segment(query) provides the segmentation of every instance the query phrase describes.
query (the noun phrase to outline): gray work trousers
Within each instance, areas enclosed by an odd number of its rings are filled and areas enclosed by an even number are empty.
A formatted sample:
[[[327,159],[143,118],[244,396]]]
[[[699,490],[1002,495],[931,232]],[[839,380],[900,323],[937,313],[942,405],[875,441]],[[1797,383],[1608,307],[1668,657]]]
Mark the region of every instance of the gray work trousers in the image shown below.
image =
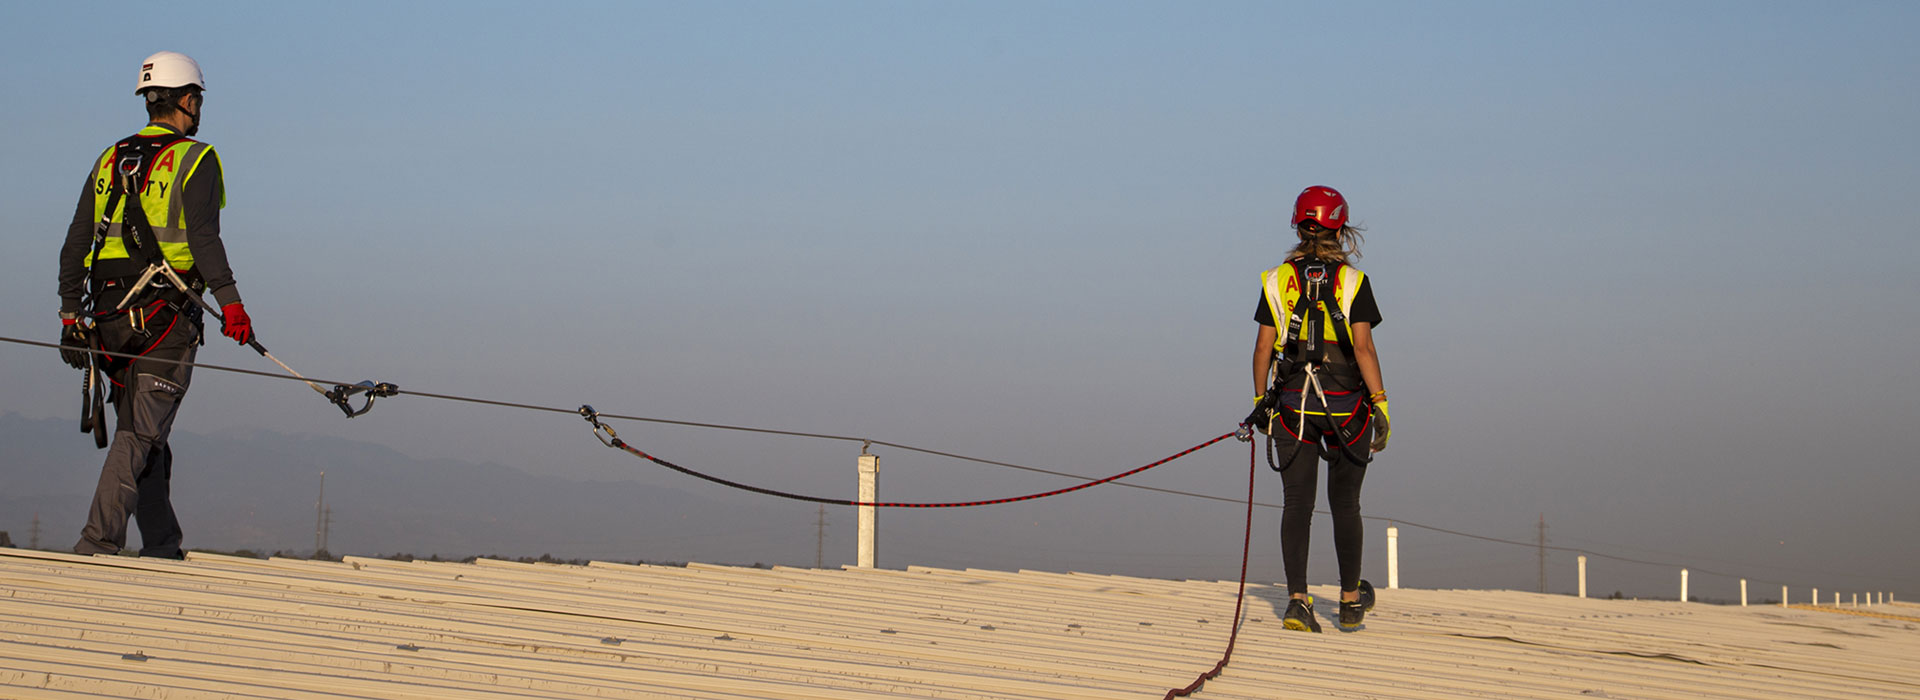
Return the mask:
[[[179,314],[165,306],[136,327],[127,316],[111,316],[96,330],[106,351],[144,353],[142,360],[113,359],[107,368],[114,384],[115,429],[82,533],[73,551],[80,554],[115,554],[125,546],[129,516],[137,522],[142,540],[141,556],[182,559],[182,533],[170,501],[172,455],[167,441],[191,375],[191,367],[151,361],[146,358],[193,361],[201,333],[197,314]]]

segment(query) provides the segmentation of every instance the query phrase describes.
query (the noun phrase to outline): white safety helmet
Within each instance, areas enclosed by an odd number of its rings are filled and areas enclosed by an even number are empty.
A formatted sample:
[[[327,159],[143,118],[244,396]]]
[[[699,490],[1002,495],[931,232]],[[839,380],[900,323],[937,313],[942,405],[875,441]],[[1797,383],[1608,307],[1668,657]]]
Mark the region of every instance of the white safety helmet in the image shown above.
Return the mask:
[[[169,51],[161,51],[146,58],[143,62],[136,88],[136,94],[140,94],[150,88],[176,88],[194,86],[202,90],[206,90],[206,84],[200,68],[195,60],[183,54]]]

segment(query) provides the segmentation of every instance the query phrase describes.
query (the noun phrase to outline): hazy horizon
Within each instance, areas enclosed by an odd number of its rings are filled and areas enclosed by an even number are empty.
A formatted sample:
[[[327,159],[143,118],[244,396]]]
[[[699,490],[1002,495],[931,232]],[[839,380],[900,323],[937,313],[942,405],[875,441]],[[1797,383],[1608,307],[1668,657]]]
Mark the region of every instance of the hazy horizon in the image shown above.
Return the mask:
[[[1550,544],[1834,587],[1910,591],[1920,574],[1905,537],[1920,530],[1916,366],[1920,245],[1920,73],[1920,7],[1903,3],[1346,4],[1335,7],[1266,3],[348,4],[195,4],[134,25],[100,21],[140,5],[8,5],[0,29],[14,138],[0,146],[1,336],[54,340],[56,254],[90,158],[145,121],[131,88],[138,59],[164,48],[196,57],[209,81],[201,138],[218,147],[228,181],[222,234],[260,340],[297,370],[322,378],[393,381],[406,389],[673,419],[864,436],[1094,477],[1133,468],[1229,430],[1248,410],[1257,275],[1282,257],[1292,196],[1313,183],[1341,188],[1367,232],[1363,258],[1385,319],[1376,332],[1397,430],[1366,479],[1363,512],[1525,543],[1544,512]],[[351,422],[299,384],[205,371],[196,375],[177,429],[202,436],[235,429],[345,437],[426,459],[506,464],[536,475],[680,488],[784,522],[704,544],[718,562],[765,550],[812,552],[814,507],[724,490],[604,448],[578,417],[396,396]],[[957,565],[1237,573],[1242,513],[1233,505],[1106,485],[1072,496],[967,512],[883,513],[916,529],[916,550]],[[620,435],[662,457],[763,487],[848,495],[859,445],[626,422]],[[991,498],[1063,486],[1059,478],[879,448],[883,496],[904,501]],[[1402,566],[1455,580],[1534,580],[1533,551],[1402,527]],[[76,417],[76,377],[51,350],[0,344],[0,409],[36,419]],[[1246,452],[1233,442],[1141,475],[1137,483],[1238,499],[1245,493]],[[1255,526],[1257,575],[1277,577],[1277,513],[1262,509]],[[1677,571],[1597,561],[1651,591],[1677,590]],[[213,337],[200,361],[275,371],[252,353]],[[1318,521],[1312,580],[1331,579],[1331,528]],[[1368,522],[1368,578],[1384,580],[1382,523]],[[72,430],[73,468],[93,478],[100,457]],[[1694,574],[1695,594],[1726,598],[1730,583]],[[1260,465],[1259,500],[1278,503],[1279,481]],[[1549,572],[1549,587],[1568,587],[1571,561]],[[6,512],[0,527],[18,533],[30,514]]]

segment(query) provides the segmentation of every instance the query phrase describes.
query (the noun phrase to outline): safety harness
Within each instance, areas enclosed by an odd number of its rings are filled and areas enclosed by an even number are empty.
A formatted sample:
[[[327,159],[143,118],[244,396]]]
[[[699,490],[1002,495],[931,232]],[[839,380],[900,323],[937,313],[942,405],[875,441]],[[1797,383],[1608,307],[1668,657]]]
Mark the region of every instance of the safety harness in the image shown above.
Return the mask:
[[[150,353],[175,327],[183,314],[197,323],[199,310],[186,302],[187,294],[200,291],[197,276],[191,288],[177,288],[182,281],[177,274],[155,279],[163,267],[172,272],[139,197],[148,187],[157,155],[186,138],[170,134],[134,135],[117,143],[109,157],[110,175],[106,202],[95,226],[89,273],[91,280],[83,307],[90,309],[89,328],[96,328],[110,317],[124,315],[137,334],[153,339],[138,355]],[[112,375],[103,356],[89,352],[83,385],[82,431],[93,434],[97,448],[107,444],[104,406]],[[128,257],[103,260],[101,256],[113,228],[113,217],[123,209],[119,237]],[[109,289],[125,292],[111,310],[96,309],[96,303]],[[147,326],[165,311],[174,312],[157,339]],[[89,332],[89,345],[96,350],[106,350],[97,332]]]
[[[1333,426],[1335,447],[1356,463],[1365,464],[1371,460],[1371,449],[1356,447],[1372,419],[1372,406],[1360,400],[1349,414],[1333,413],[1320,379],[1323,374],[1359,379],[1355,364],[1329,364],[1322,361],[1329,351],[1337,351],[1351,361],[1355,359],[1349,321],[1338,294],[1324,291],[1328,286],[1338,288],[1344,263],[1307,257],[1289,261],[1301,294],[1287,313],[1286,333],[1280,340],[1278,380],[1256,407],[1256,416],[1265,412],[1268,441],[1267,457],[1271,470],[1284,471],[1305,441],[1305,423],[1308,415],[1325,415]],[[1304,373],[1299,405],[1293,409],[1298,416],[1297,425],[1290,429],[1279,418],[1279,388]],[[1276,426],[1296,438],[1285,459],[1275,462],[1274,448],[1278,441]],[[1321,329],[1331,321],[1337,346],[1327,349]],[[1317,399],[1324,411],[1307,411],[1309,395]],[[1343,415],[1345,420],[1332,421]]]

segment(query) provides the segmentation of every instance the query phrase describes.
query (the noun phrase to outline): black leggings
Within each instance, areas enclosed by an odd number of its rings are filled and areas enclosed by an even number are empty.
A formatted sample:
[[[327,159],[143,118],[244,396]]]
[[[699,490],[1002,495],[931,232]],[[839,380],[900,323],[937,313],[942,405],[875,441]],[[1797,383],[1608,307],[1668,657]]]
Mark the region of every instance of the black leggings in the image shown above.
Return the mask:
[[[1312,445],[1302,445],[1291,464],[1282,474],[1284,493],[1281,532],[1282,551],[1289,594],[1306,593],[1309,545],[1319,470],[1318,450]],[[1328,498],[1332,515],[1335,545],[1342,591],[1356,590],[1361,576],[1364,527],[1360,512],[1359,496],[1367,467],[1350,461],[1336,451],[1328,467]]]
[[[1358,463],[1339,449],[1322,449],[1322,436],[1330,432],[1327,417],[1313,416],[1306,421],[1306,437],[1314,442],[1301,442],[1287,430],[1275,430],[1280,439],[1271,446],[1281,458],[1291,449],[1294,455],[1281,474],[1284,487],[1281,539],[1283,560],[1289,594],[1306,594],[1311,530],[1319,476],[1319,463],[1324,456],[1328,464],[1328,494],[1342,591],[1357,590],[1361,576],[1364,527],[1360,512],[1360,494],[1367,467],[1365,463]],[[1364,451],[1371,440],[1372,427],[1369,423],[1359,437],[1357,448]],[[1298,414],[1282,410],[1279,420],[1298,419]]]

